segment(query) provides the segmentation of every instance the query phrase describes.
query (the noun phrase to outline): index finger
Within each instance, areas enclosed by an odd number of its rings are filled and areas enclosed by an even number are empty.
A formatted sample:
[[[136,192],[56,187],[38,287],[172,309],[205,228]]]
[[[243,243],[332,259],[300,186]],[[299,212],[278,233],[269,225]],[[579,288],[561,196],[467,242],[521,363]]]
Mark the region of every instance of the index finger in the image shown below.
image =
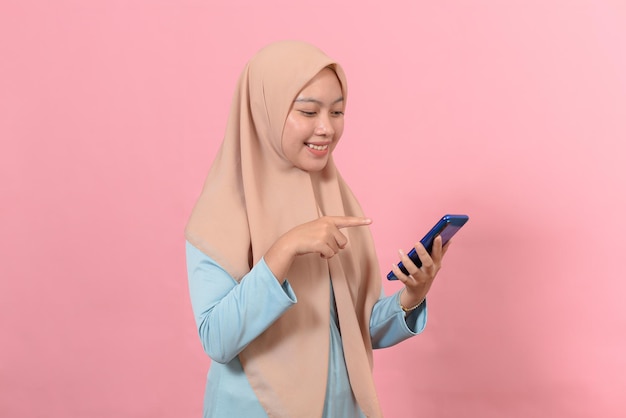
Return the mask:
[[[372,224],[372,219],[364,217],[344,216],[328,216],[337,228],[341,229],[341,228],[362,226]]]

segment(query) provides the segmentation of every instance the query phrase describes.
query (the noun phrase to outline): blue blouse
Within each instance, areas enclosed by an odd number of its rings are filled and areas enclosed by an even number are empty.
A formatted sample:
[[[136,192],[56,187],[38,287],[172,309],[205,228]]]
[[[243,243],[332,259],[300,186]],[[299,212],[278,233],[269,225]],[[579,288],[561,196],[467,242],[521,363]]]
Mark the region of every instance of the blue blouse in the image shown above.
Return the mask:
[[[287,280],[280,284],[262,258],[239,283],[212,259],[188,242],[186,247],[190,297],[202,346],[212,360],[205,389],[203,418],[238,417],[259,418],[267,416],[251,387],[242,368],[238,355],[246,346],[266,329],[298,300]],[[399,291],[386,298],[383,293],[373,308],[370,323],[370,331],[373,349],[389,347],[420,333],[426,325],[427,311],[425,302],[406,317],[399,304]],[[363,417],[351,389],[346,367],[333,294],[331,286],[331,311],[328,377],[323,417]]]

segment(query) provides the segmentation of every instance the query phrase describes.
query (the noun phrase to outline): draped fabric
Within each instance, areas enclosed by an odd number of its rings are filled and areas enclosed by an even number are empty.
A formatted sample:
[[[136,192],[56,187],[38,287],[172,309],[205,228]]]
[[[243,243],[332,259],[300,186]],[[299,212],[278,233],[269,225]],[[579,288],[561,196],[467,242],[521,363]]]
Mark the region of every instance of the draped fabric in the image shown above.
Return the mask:
[[[318,72],[327,67],[334,70],[341,84],[344,100],[348,100],[345,73],[338,64],[313,45],[296,41],[283,41],[266,46],[249,61],[239,79],[222,144],[208,174],[201,194],[193,210],[186,229],[187,240],[226,269],[235,280],[240,281],[281,235],[296,226],[324,215],[363,216],[360,205],[339,173],[331,156],[326,167],[321,172],[309,173],[295,167],[284,155],[281,145],[283,127],[293,101],[301,90]],[[260,402],[270,417],[291,417],[320,416],[324,402],[328,361],[330,307],[330,276],[332,280],[349,378],[355,397],[366,416],[381,416],[372,376],[372,348],[369,330],[371,310],[381,291],[380,275],[373,242],[368,226],[342,229],[348,240],[348,246],[328,261],[313,253],[297,257],[288,272],[287,277],[299,301],[242,351],[239,356],[248,379]]]

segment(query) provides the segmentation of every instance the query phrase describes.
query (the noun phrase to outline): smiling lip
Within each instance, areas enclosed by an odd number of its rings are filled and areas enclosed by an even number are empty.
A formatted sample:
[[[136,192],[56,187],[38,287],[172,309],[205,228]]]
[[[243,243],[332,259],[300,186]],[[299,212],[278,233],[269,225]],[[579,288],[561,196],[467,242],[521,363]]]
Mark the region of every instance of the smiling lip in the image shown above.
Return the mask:
[[[316,156],[325,156],[329,151],[329,147],[330,143],[319,144],[309,143],[304,143],[307,148],[309,152]]]
[[[324,144],[320,144],[306,143],[305,145],[311,149],[319,151],[322,151],[328,149],[329,144],[328,143]]]

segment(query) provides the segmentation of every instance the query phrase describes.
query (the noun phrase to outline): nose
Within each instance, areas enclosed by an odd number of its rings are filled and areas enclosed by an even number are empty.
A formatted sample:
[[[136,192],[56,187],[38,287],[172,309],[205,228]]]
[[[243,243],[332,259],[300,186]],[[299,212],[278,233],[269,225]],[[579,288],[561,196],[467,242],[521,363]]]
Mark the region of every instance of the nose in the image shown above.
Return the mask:
[[[316,125],[315,134],[319,136],[330,137],[334,135],[335,130],[329,115],[322,114],[319,117]]]

